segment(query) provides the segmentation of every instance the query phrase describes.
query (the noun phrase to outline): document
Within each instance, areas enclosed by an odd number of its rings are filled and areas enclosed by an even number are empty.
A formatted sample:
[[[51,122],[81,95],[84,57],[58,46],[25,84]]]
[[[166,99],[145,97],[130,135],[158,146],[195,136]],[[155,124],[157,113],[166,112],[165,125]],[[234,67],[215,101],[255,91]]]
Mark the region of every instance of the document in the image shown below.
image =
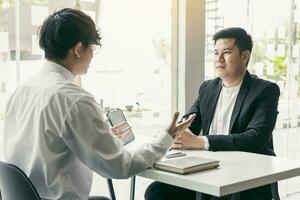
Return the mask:
[[[158,161],[154,164],[154,168],[161,170],[179,174],[187,174],[201,171],[215,168],[219,166],[220,161],[216,160],[203,158],[194,156],[184,156],[184,157],[169,159],[162,160]]]

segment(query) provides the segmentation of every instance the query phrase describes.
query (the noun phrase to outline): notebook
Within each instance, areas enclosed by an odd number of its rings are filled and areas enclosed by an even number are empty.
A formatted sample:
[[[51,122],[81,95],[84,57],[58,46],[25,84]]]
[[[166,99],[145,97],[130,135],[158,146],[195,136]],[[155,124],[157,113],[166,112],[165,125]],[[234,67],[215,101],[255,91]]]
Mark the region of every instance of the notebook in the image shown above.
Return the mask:
[[[179,174],[187,174],[201,171],[215,168],[219,166],[220,161],[211,159],[204,158],[193,156],[184,156],[184,157],[169,159],[162,160],[158,161],[154,164],[154,168],[161,170]]]

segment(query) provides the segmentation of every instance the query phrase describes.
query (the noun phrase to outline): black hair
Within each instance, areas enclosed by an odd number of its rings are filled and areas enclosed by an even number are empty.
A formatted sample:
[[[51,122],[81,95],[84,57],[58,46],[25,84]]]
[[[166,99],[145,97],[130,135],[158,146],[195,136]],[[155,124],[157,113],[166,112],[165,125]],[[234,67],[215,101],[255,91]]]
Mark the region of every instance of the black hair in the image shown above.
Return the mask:
[[[221,30],[217,32],[213,35],[214,44],[216,44],[216,41],[219,39],[226,39],[224,38],[231,39],[235,39],[235,43],[239,49],[240,54],[240,56],[243,51],[248,50],[249,50],[251,54],[253,43],[251,36],[243,29],[238,27],[229,27],[231,28],[226,28]]]
[[[48,59],[64,59],[67,55],[69,50],[73,47],[79,42],[81,42],[86,49],[90,44],[101,45],[101,38],[99,34],[98,30],[96,30],[95,24],[91,18],[91,17],[79,10],[69,8],[65,8],[54,13],[47,18],[39,28],[39,45],[45,52],[45,57]]]

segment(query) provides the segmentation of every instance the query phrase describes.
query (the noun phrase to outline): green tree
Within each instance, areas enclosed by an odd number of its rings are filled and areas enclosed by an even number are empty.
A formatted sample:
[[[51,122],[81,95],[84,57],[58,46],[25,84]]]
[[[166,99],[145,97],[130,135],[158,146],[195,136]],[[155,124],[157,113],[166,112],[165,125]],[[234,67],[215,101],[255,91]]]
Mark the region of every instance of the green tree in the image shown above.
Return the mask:
[[[267,75],[268,80],[269,79],[273,79],[277,81],[284,81],[286,80],[287,72],[287,57],[286,55],[284,56],[277,56],[273,59],[271,59],[267,58],[267,59],[269,62],[274,64],[274,75]]]

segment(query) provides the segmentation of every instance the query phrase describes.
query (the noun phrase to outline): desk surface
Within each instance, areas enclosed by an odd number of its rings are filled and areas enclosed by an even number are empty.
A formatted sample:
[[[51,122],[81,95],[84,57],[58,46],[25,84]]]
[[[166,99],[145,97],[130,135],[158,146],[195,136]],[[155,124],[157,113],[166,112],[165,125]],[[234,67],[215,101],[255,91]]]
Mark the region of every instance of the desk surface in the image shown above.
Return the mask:
[[[217,196],[222,196],[256,187],[300,175],[300,161],[256,154],[243,152],[221,152],[199,151],[184,151],[189,155],[191,155],[220,160],[220,165],[218,168],[191,174],[187,175],[179,175],[172,173],[151,169],[145,171],[137,175],[144,177],[189,189],[200,192]]]

